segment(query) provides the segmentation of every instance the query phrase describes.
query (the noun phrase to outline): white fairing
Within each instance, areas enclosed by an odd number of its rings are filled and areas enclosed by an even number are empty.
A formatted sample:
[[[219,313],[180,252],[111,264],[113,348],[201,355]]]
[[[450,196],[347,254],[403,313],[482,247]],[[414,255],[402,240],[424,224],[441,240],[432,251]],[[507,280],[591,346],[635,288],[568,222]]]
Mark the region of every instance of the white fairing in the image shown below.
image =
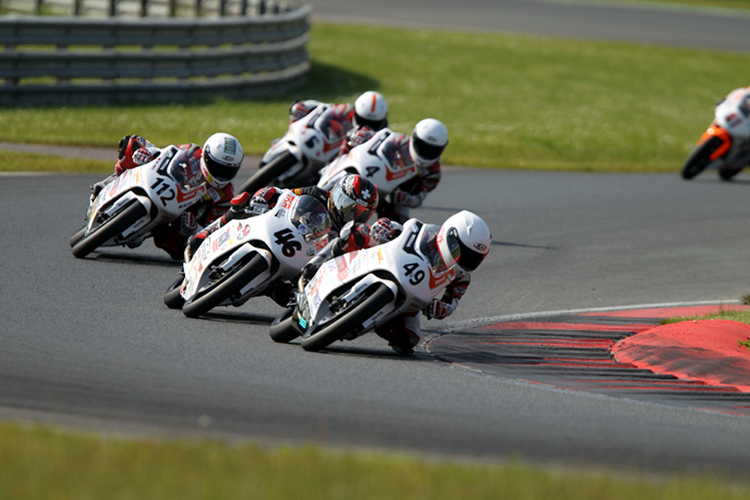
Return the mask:
[[[189,302],[211,282],[210,271],[218,266],[227,271],[251,253],[260,254],[269,264],[268,269],[242,288],[241,293],[244,299],[257,294],[273,281],[280,277],[292,279],[300,270],[328,241],[328,232],[307,242],[307,228],[295,218],[294,212],[303,197],[294,195],[291,191],[283,190],[276,205],[266,213],[253,217],[231,221],[209,235],[196,251],[191,260],[184,264],[185,278],[180,295]],[[325,211],[325,207],[316,202],[320,206],[320,210]],[[308,201],[313,198],[305,197]]]
[[[204,185],[194,188],[182,185],[181,181],[174,173],[178,162],[183,158],[180,151],[173,145],[164,150],[158,158],[144,165],[126,171],[106,184],[89,206],[86,217],[87,225],[87,234],[105,221],[116,215],[125,205],[134,200],[146,207],[146,215],[120,235],[106,242],[100,246],[112,246],[123,245],[136,246],[149,236],[152,229],[165,222],[170,222],[178,217],[188,208],[202,198],[208,188]]]
[[[715,109],[715,123],[727,130],[733,136],[737,138],[750,139],[750,108],[748,108],[746,99],[750,96],[750,89],[744,88],[740,88],[731,92]]]
[[[346,155],[339,157],[321,171],[321,178],[317,185],[324,189],[330,190],[338,180],[348,173],[356,173],[374,183],[378,189],[379,196],[383,198],[392,192],[401,184],[417,175],[417,167],[412,164],[400,169],[393,168],[383,156],[379,146],[388,137],[388,132],[381,131],[368,141],[354,148]]]
[[[304,170],[308,172],[316,172],[337,155],[340,149],[343,136],[339,138],[329,138],[320,127],[324,125],[326,118],[325,113],[330,107],[326,105],[320,105],[303,118],[290,124],[286,134],[281,138],[275,141],[262,158],[263,164],[268,164],[283,153],[288,151],[297,159],[297,163],[280,176],[278,185],[286,187],[291,179],[301,174]]]
[[[433,258],[425,254],[421,243],[430,231],[437,235],[438,226],[424,224],[413,218],[405,223],[403,233],[390,242],[364,250],[352,252],[324,263],[305,288],[302,303],[294,317],[299,328],[308,336],[314,333],[316,327],[331,319],[331,307],[333,302],[346,303],[353,301],[366,290],[377,283],[382,283],[391,289],[397,299],[365,321],[363,334],[388,321],[397,315],[421,310],[442,293],[455,276],[455,269],[451,267],[437,275],[430,263]]]

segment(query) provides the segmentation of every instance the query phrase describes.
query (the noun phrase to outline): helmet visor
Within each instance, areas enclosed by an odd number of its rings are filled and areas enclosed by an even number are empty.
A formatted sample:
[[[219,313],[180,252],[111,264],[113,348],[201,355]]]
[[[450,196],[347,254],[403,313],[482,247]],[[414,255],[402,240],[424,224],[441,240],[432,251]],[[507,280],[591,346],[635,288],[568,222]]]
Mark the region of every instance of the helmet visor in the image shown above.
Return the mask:
[[[418,137],[414,136],[412,138],[413,145],[416,152],[420,157],[426,160],[435,160],[439,158],[446,146],[431,145]]]
[[[350,197],[344,190],[340,184],[337,184],[331,194],[331,202],[340,225],[342,226],[347,222],[351,221],[358,222],[366,222],[370,217],[372,213],[372,209],[361,202]]]
[[[305,241],[309,243],[320,239],[329,233],[331,226],[331,222],[326,209],[318,200],[308,195],[302,195],[298,200],[293,210],[291,217],[293,223],[304,237]]]
[[[211,156],[207,147],[203,151],[203,160],[208,171],[215,180],[222,182],[229,182],[235,178],[240,167],[239,165],[230,165],[216,161]]]
[[[476,270],[483,261],[487,255],[479,252],[465,245],[459,241],[460,249],[460,257],[458,260],[458,264],[464,269],[470,272]]]

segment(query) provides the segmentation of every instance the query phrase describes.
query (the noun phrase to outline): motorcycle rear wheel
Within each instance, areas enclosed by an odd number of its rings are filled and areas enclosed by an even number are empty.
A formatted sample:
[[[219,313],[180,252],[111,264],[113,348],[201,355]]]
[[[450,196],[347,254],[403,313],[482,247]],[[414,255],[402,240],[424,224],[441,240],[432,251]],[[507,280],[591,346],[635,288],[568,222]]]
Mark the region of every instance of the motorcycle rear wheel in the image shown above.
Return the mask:
[[[140,202],[134,201],[119,213],[82,238],[73,245],[72,252],[75,257],[79,258],[83,258],[96,249],[108,240],[121,233],[131,226],[148,213],[146,209]]]
[[[192,318],[196,318],[206,313],[240,291],[243,287],[254,279],[261,273],[268,269],[268,263],[261,255],[255,254],[245,265],[239,268],[234,272],[221,278],[213,287],[206,291],[201,295],[184,304],[182,308],[183,314],[187,317]]]
[[[247,181],[242,186],[238,192],[247,192],[251,195],[255,194],[260,189],[272,185],[276,187],[284,187],[278,186],[278,182],[274,182],[277,178],[298,162],[292,153],[286,151],[261,168]]]
[[[335,341],[341,339],[381,309],[394,300],[393,292],[383,284],[379,283],[374,288],[370,296],[341,313],[330,322],[324,325],[309,337],[303,339],[301,344],[305,351],[318,351],[327,347]]]
[[[181,309],[185,302],[184,298],[181,296],[180,291],[182,284],[184,280],[184,275],[180,275],[180,276],[166,291],[163,298],[164,303],[168,308],[173,309]]]
[[[274,342],[281,343],[288,343],[301,335],[292,324],[292,316],[296,308],[292,307],[286,310],[282,315],[276,318],[270,326],[269,335]]]
[[[681,172],[682,178],[686,180],[692,179],[704,170],[711,162],[710,156],[721,146],[722,142],[718,137],[713,137],[702,144],[696,147],[691,153],[685,163]]]
[[[739,167],[729,168],[719,168],[718,173],[720,178],[725,181],[729,181],[731,180],[744,169],[744,165]]]

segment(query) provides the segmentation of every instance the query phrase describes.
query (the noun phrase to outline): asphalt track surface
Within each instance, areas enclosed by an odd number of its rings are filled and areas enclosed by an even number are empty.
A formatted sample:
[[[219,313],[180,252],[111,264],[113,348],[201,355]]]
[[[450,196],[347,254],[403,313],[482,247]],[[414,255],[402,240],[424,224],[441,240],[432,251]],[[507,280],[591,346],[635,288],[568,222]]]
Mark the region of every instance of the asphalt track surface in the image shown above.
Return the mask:
[[[521,457],[532,460],[654,469],[677,468],[745,472],[750,464],[748,417],[694,409],[666,401],[658,403],[523,382],[511,376],[471,370],[439,360],[422,345],[413,359],[400,359],[380,340],[372,335],[319,354],[306,353],[298,346],[275,345],[267,336],[267,326],[281,310],[265,298],[193,321],[161,305],[162,291],[175,277],[179,268],[148,242],[140,249],[108,249],[80,261],[71,256],[67,237],[81,225],[89,184],[98,178],[90,175],[3,175],[0,187],[3,223],[0,341],[0,415],[146,432],[250,437],[263,440],[401,449],[418,453],[491,458]],[[491,253],[449,324],[459,329],[477,318],[620,306],[654,303],[733,300],[748,292],[747,250],[749,242],[745,179],[723,184],[709,173],[688,184],[674,174],[595,174],[447,169],[442,185],[414,215],[425,221],[440,222],[459,209],[472,208],[489,222],[495,237]],[[562,35],[747,51],[748,17],[581,4],[471,0],[467,2],[345,2],[312,1],[318,18]],[[439,322],[422,322],[426,340],[442,339]]]
[[[400,359],[375,335],[339,345],[325,353],[306,353],[297,345],[275,345],[267,336],[268,324],[281,310],[265,297],[194,321],[162,306],[162,292],[176,276],[179,268],[147,242],[139,249],[109,249],[79,261],[71,255],[67,237],[80,227],[89,185],[97,176],[83,175],[4,175],[0,184],[0,205],[3,215],[0,346],[0,405],[19,416],[40,414],[61,421],[73,417],[118,428],[145,426],[181,433],[206,432],[274,440],[395,449],[460,456],[500,458],[518,456],[533,460],[660,468],[713,468],[740,471],[750,465],[750,430],[745,417],[559,389],[472,371],[438,360],[422,348],[412,359]],[[451,322],[509,314],[660,302],[734,299],[747,290],[746,250],[750,244],[746,200],[747,182],[720,183],[709,174],[687,183],[676,175],[555,173],[447,169],[444,181],[415,215],[425,221],[440,222],[460,208],[471,208],[487,220],[494,233],[492,251]],[[440,322],[422,322],[428,339],[436,336]]]

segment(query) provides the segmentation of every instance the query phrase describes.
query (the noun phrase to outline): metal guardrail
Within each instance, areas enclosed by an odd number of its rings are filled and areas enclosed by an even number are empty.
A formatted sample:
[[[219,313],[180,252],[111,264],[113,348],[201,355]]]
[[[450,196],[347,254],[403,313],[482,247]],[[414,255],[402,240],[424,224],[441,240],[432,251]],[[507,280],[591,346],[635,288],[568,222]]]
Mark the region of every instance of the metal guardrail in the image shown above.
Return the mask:
[[[9,106],[72,105],[142,102],[155,103],[206,100],[220,96],[235,99],[277,95],[304,82],[309,66],[305,45],[309,38],[308,16],[312,8],[305,6],[281,13],[254,17],[233,17],[206,19],[135,19],[34,16],[28,17],[0,17],[0,44],[6,48],[0,52],[0,105]]]

